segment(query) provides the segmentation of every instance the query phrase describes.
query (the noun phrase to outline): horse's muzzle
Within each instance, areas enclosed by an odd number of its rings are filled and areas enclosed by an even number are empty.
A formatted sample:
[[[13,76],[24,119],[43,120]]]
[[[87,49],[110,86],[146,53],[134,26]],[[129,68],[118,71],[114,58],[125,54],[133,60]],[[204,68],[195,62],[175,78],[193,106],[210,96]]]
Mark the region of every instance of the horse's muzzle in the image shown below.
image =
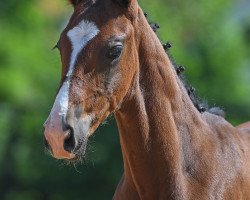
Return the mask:
[[[44,129],[44,134],[45,146],[51,153],[56,159],[65,159],[70,160],[75,158],[75,157],[74,153],[72,153],[75,148],[76,145],[73,128],[68,125],[62,120],[51,120],[51,118],[50,118],[45,122],[44,126],[45,130]]]

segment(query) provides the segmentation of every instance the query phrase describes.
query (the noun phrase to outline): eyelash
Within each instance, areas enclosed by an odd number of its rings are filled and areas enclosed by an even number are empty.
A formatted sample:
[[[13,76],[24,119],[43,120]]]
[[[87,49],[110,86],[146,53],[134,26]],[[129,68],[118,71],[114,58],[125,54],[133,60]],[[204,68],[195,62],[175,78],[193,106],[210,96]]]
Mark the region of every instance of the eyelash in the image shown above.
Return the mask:
[[[60,49],[59,44],[59,42],[57,42],[57,43],[52,49],[52,50],[57,49],[59,50]]]

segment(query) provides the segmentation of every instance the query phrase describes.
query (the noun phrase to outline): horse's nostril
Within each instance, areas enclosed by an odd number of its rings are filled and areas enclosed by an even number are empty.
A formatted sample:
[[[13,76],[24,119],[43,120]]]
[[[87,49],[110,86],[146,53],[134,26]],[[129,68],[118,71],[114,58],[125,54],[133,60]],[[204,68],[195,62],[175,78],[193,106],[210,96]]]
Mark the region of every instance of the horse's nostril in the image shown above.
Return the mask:
[[[68,130],[66,131],[66,135],[64,143],[64,149],[69,152],[72,152],[73,151],[75,147],[75,143],[74,132],[72,127],[68,127]]]

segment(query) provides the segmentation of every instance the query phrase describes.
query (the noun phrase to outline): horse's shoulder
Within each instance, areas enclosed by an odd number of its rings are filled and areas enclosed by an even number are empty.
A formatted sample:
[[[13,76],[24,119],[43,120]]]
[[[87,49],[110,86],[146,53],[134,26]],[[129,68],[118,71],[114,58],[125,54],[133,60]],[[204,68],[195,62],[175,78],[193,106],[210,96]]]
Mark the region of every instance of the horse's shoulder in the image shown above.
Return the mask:
[[[250,144],[250,122],[246,122],[246,123],[241,124],[236,127],[240,132],[242,135],[243,133],[243,137],[245,137],[248,141]]]
[[[250,131],[250,121],[245,123],[244,123],[237,126],[236,128],[241,129],[249,129]]]
[[[234,127],[226,120],[225,119],[225,118],[219,115],[214,114],[209,112],[206,112],[202,114],[202,117],[205,122],[211,127],[209,128],[216,129],[220,128],[225,129],[230,129]]]
[[[250,134],[250,122],[249,124],[248,122],[249,128],[246,128],[246,124],[243,128],[243,126],[239,127],[235,127],[229,122],[227,120],[220,116],[209,113],[205,113],[202,115],[204,115],[203,117],[205,120],[211,131],[215,135],[223,136],[223,138],[228,138],[228,139],[233,141],[237,140],[238,142],[239,138],[241,138],[242,134],[241,134],[243,129],[245,129],[245,131],[249,131]],[[249,130],[246,130],[247,129]]]

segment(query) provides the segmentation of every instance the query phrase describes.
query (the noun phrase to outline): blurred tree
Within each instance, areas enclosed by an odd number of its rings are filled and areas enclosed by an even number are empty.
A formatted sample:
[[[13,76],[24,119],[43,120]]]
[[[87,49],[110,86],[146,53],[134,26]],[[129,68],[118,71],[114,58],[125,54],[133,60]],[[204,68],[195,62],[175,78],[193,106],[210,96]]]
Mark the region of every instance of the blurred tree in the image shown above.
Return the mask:
[[[111,199],[122,173],[123,166],[121,156],[118,133],[113,117],[108,120],[108,125],[102,126],[91,140],[87,161],[84,165],[75,166],[69,166],[54,160],[44,153],[42,140],[42,125],[50,110],[60,80],[60,61],[59,54],[55,51],[50,51],[59,36],[60,30],[72,11],[71,7],[63,0],[33,0],[29,1],[21,0],[0,1],[0,111],[0,200],[37,200],[92,199]],[[250,56],[250,33],[250,7],[249,2],[232,0],[202,1],[189,0],[185,1],[175,0],[159,0],[155,1],[145,0],[140,3],[148,11],[150,19],[155,20],[162,25],[159,34],[162,41],[170,40],[174,46],[171,52],[178,62],[187,66],[186,73],[190,81],[197,89],[200,96],[208,99],[209,103],[224,107],[230,122],[236,123],[249,120],[250,116]]]

